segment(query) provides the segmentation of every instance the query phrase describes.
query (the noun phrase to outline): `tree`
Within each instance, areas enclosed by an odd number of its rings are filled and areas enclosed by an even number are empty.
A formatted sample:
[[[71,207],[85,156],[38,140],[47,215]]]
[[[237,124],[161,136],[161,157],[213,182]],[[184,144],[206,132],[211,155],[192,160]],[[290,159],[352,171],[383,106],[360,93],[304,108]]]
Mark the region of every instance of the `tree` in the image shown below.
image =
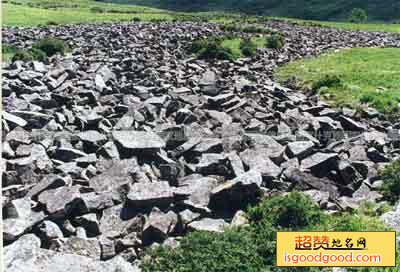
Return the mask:
[[[354,23],[362,23],[366,22],[368,18],[367,13],[364,9],[358,8],[353,8],[351,14],[350,21]]]

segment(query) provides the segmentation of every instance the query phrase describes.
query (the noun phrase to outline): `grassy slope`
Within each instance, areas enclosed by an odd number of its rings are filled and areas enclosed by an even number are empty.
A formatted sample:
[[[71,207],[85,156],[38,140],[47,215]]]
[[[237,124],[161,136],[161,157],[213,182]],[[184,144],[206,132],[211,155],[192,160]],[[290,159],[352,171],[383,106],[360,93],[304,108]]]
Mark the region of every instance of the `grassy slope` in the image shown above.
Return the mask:
[[[3,3],[3,24],[17,26],[31,26],[41,24],[45,24],[50,21],[61,24],[87,22],[100,22],[107,21],[130,20],[134,17],[138,17],[143,20],[158,19],[169,19],[173,17],[168,12],[156,9],[136,6],[122,6],[118,4],[109,4],[86,0],[81,0],[57,1],[62,7],[52,8],[48,8],[51,2],[42,0],[31,0],[20,6],[21,0],[12,1],[19,4]],[[105,13],[97,13],[90,10],[94,7],[104,9]],[[26,3],[30,3],[29,7]]]
[[[396,20],[400,19],[400,2],[397,0],[335,0],[328,1],[324,0],[249,0],[245,1],[241,0],[104,0],[102,1],[125,3],[134,3],[142,5],[178,10],[189,10],[193,11],[204,10],[213,10],[217,9],[222,10],[234,10],[272,16],[280,16],[293,17],[305,19],[330,20],[347,19],[352,8],[362,8],[366,9],[371,20]]]
[[[356,106],[356,101],[368,101],[380,111],[386,113],[392,113],[394,109],[398,108],[397,104],[400,99],[400,62],[398,61],[400,54],[400,49],[352,49],[344,50],[338,53],[329,53],[319,57],[296,61],[278,69],[277,75],[282,81],[294,75],[300,78],[303,84],[310,85],[314,82],[322,79],[327,75],[335,75],[342,79],[344,87],[331,87],[326,92],[334,96],[330,99],[334,104],[341,105],[346,104]],[[376,90],[382,87],[386,90],[379,94]]]
[[[143,20],[160,19],[172,19],[177,13],[169,11],[141,6],[129,5],[123,5],[116,3],[108,3],[91,0],[73,0],[65,1],[59,0],[55,1],[43,0],[11,0],[3,4],[3,25],[26,26],[45,24],[50,21],[62,24],[69,23],[92,22],[129,20],[134,17],[138,17]],[[356,24],[335,22],[319,21],[310,21],[291,19],[287,19],[301,23],[314,23],[347,29],[374,31],[400,32],[400,24]],[[191,14],[197,16],[205,16],[212,17],[211,21],[218,22],[230,22],[239,20],[237,14],[230,14],[218,12],[197,12]],[[104,9],[105,13],[95,13],[90,10],[94,8]],[[114,1],[127,2],[131,3],[138,0],[111,0]],[[154,0],[142,0],[142,2],[150,2]],[[219,0],[215,0],[215,7]],[[53,8],[56,3],[57,8]]]
[[[287,18],[285,20],[298,23],[307,25],[308,24],[317,24],[325,26],[334,27],[342,29],[353,30],[359,30],[379,32],[400,32],[400,24],[380,23],[360,23],[338,22],[323,21],[307,20],[301,20],[297,19]]]

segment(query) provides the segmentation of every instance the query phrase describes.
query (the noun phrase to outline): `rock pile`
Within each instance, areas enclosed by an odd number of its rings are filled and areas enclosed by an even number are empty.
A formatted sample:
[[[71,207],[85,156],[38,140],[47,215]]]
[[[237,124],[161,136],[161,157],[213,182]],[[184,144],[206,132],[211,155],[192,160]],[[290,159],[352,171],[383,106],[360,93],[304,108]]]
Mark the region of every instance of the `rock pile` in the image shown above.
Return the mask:
[[[194,38],[221,33],[217,24],[184,23],[140,24],[96,24],[42,28],[12,28],[3,30],[4,41],[27,48],[37,39],[50,35],[66,40],[74,49],[68,56],[52,58],[47,64],[36,62],[16,62],[3,71],[3,158],[2,162],[5,259],[8,271],[20,271],[34,267],[39,271],[64,271],[65,267],[81,271],[135,271],[130,263],[140,260],[144,248],[155,243],[177,244],[176,238],[192,230],[222,231],[231,221],[234,225],[247,223],[239,211],[263,195],[297,189],[304,191],[323,207],[331,211],[356,207],[364,199],[378,199],[376,172],[382,165],[399,156],[398,124],[392,124],[374,110],[366,110],[360,114],[350,109],[334,109],[314,96],[284,87],[272,81],[272,71],[276,65],[303,56],[320,54],[325,49],[361,46],[400,46],[400,37],[390,34],[342,31],[328,28],[301,27],[273,21],[268,25],[284,32],[287,43],[282,51],[262,49],[254,59],[240,59],[234,62],[223,61],[205,62],[188,55],[185,49]]]

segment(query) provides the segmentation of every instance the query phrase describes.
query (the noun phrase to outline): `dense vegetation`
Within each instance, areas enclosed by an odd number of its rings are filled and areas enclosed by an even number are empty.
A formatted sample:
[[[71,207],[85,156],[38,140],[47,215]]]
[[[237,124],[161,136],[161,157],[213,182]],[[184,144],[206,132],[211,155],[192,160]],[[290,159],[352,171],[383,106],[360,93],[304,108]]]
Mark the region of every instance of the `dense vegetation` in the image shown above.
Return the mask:
[[[2,47],[2,53],[4,57],[4,61],[8,62],[9,60],[15,61],[19,60],[24,61],[31,61],[36,60],[41,61],[45,61],[47,57],[51,57],[56,54],[64,55],[69,49],[65,42],[61,40],[54,38],[49,37],[38,41],[34,43],[30,49],[18,49],[11,45],[5,44]]]
[[[265,48],[268,43],[268,38],[262,37],[256,37],[246,38],[238,37],[234,35],[229,35],[224,37],[213,37],[205,39],[200,39],[193,42],[190,47],[189,50],[190,53],[194,53],[198,58],[203,59],[214,60],[212,59],[221,60],[234,60],[241,57],[252,57],[256,55],[257,48]]]
[[[383,181],[382,191],[385,198],[387,200],[394,204],[400,199],[400,161],[395,161],[387,166],[382,170],[381,170],[379,174]]]
[[[280,272],[300,272],[329,271],[318,268],[275,268],[275,253],[276,247],[275,232],[289,230],[325,230],[348,231],[387,230],[391,229],[377,219],[365,214],[372,209],[368,206],[353,213],[345,213],[331,216],[325,213],[308,197],[301,193],[294,192],[284,196],[276,196],[269,199],[265,199],[258,205],[249,209],[247,213],[250,224],[245,227],[231,228],[222,233],[195,232],[189,234],[182,239],[180,248],[172,249],[165,247],[157,247],[149,251],[150,258],[145,261],[143,266],[144,272],[166,272],[170,271],[179,272],[193,271],[208,272],[242,271],[247,272],[267,271]],[[350,271],[364,271],[375,272],[388,271],[383,268],[358,268]]]
[[[345,0],[335,0],[333,1],[319,0],[251,0],[247,1],[237,0],[139,0],[104,0],[102,1],[125,3],[132,3],[154,7],[184,11],[231,10],[254,14],[273,16],[295,17],[297,18],[319,20],[339,20],[348,19],[353,8],[361,8],[367,11],[368,16],[370,20],[395,20],[400,19],[400,2],[396,0],[353,0],[349,1]]]

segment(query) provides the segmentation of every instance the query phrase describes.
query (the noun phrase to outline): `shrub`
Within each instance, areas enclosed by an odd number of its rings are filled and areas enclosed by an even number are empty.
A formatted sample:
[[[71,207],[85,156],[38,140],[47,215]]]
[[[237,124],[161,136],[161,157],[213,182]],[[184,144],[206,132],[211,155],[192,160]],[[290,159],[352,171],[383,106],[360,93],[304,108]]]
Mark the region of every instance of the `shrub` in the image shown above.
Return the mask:
[[[383,214],[390,211],[392,207],[386,202],[381,202],[377,203],[370,201],[365,201],[364,203],[363,201],[358,209],[358,213],[361,215],[363,215],[373,217],[381,216]]]
[[[191,53],[193,53],[197,54],[199,58],[204,59],[210,59],[229,60],[233,60],[235,57],[231,49],[222,47],[222,43],[223,39],[221,38],[210,38],[208,39],[203,39],[197,40],[193,42],[190,48]]]
[[[31,61],[36,60],[41,61],[45,61],[46,57],[46,54],[42,51],[39,49],[33,48],[29,50],[17,50],[17,51],[13,57],[12,60],[12,62],[19,60],[22,61]]]
[[[367,13],[364,9],[358,8],[353,8],[351,12],[350,21],[354,23],[362,23],[366,22],[368,18]]]
[[[19,61],[31,61],[33,60],[33,56],[32,56],[31,52],[30,52],[26,50],[17,50],[17,51],[13,57],[12,60],[12,62]]]
[[[326,221],[325,216],[317,205],[307,196],[298,192],[293,192],[285,196],[279,196],[272,198],[268,201],[264,201],[259,205],[253,208],[249,209],[248,213],[250,221],[256,223],[262,221],[271,222],[273,226],[282,228],[295,230],[298,229],[306,229],[310,227]]]
[[[48,21],[47,20],[46,25],[58,25],[60,24],[54,21]]]
[[[199,58],[204,59],[210,59],[229,60],[233,60],[234,56],[232,50],[228,48],[224,48],[220,43],[216,42],[210,42],[212,43],[208,43],[206,48],[199,54]]]
[[[2,44],[2,54],[11,54],[16,52],[17,50],[15,46],[7,44]]]
[[[267,48],[276,49],[282,49],[284,46],[285,42],[284,37],[280,34],[274,34],[270,36],[268,36],[266,44]]]
[[[64,55],[68,49],[68,47],[66,46],[64,41],[54,38],[45,38],[33,44],[32,48],[34,49],[38,49],[44,52],[47,56],[48,57],[50,57],[58,53]]]
[[[196,40],[191,44],[190,51],[193,53],[198,53],[202,50],[203,50],[207,47],[208,41],[204,39],[198,39],[200,40]]]
[[[141,19],[139,17],[135,17],[131,20],[134,22],[141,22]]]
[[[381,177],[383,181],[383,185],[381,188],[381,190],[385,199],[389,201],[393,204],[397,202],[400,198],[400,160],[398,160],[388,165],[382,170],[379,172],[379,176]]]
[[[336,75],[324,75],[326,76],[312,83],[312,89],[314,90],[318,90],[322,88],[323,87],[331,88],[334,87],[341,87],[343,84],[341,79]]]
[[[143,272],[166,272],[170,271],[179,272],[193,271],[210,272],[229,272],[233,271],[256,272],[272,271],[277,272],[308,272],[321,271],[317,268],[278,268],[275,266],[276,258],[275,254],[276,250],[275,233],[279,224],[279,220],[283,218],[286,211],[290,211],[289,207],[293,208],[292,211],[297,210],[303,210],[306,214],[309,207],[313,214],[315,206],[309,198],[299,193],[292,193],[286,196],[277,196],[270,199],[266,199],[258,206],[250,210],[249,216],[251,224],[250,227],[226,229],[224,233],[215,233],[197,232],[191,233],[182,239],[180,247],[174,250],[164,247],[158,247],[148,252],[150,258],[146,258],[142,265]],[[307,226],[315,221],[311,220],[306,223]],[[283,204],[282,208],[273,205],[278,204]],[[299,205],[302,208],[295,208]]]
[[[243,55],[247,57],[251,57],[255,56],[257,51],[257,47],[255,43],[250,39],[243,39],[240,44],[240,48],[242,52]]]
[[[29,51],[32,56],[34,61],[35,60],[42,61],[42,62],[46,60],[46,53],[41,50],[37,48],[33,48],[30,50]]]
[[[394,117],[399,114],[400,109],[398,105],[400,103],[400,99],[397,97],[396,93],[388,92],[380,93],[372,91],[371,91],[364,94],[360,97],[360,102],[363,103],[368,103],[370,104],[380,112]]]
[[[104,13],[107,11],[103,8],[99,7],[91,7],[90,10],[91,12],[96,13]]]
[[[174,251],[164,247],[160,247],[150,252],[151,259],[144,262],[143,267],[143,272],[161,272],[172,271],[176,272],[193,271],[207,271],[211,272],[222,271],[241,271],[245,272],[256,271],[260,271],[264,260],[257,253],[257,248],[248,232],[244,230],[228,230],[224,233],[194,232],[182,239],[180,247]]]
[[[246,227],[226,229],[224,233],[192,232],[182,239],[180,247],[173,249],[161,246],[148,251],[148,255],[142,263],[143,272],[185,272],[189,271],[212,272],[229,272],[233,271],[256,272],[264,272],[268,271],[279,272],[307,272],[326,271],[320,268],[279,268],[275,266],[276,258],[276,250],[275,231],[280,230],[337,230],[343,231],[388,230],[389,228],[380,221],[360,214],[343,214],[335,216],[326,215],[309,197],[301,193],[295,192],[282,196],[275,196],[269,199],[265,199],[258,205],[248,210],[248,216],[250,225]],[[365,271],[357,268],[351,271]]]
[[[332,217],[330,222],[328,226],[336,231],[388,231],[392,229],[377,218],[361,215],[357,213],[353,214],[346,213],[339,216]]]

